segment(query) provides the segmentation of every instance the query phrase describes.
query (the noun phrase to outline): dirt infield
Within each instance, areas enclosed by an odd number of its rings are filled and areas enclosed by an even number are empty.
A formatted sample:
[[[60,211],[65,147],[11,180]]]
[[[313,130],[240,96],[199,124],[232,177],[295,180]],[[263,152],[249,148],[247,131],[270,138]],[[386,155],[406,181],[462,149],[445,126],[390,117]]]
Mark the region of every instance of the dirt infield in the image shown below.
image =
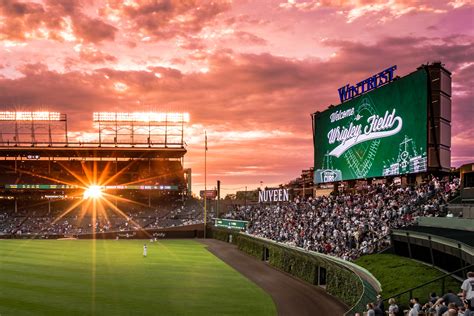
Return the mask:
[[[200,241],[207,245],[209,251],[254,282],[269,294],[270,294],[277,308],[278,315],[313,315],[330,316],[343,315],[348,309],[348,307],[321,289],[299,280],[274,268],[269,265],[250,256],[238,250],[236,246],[221,241],[210,239]]]

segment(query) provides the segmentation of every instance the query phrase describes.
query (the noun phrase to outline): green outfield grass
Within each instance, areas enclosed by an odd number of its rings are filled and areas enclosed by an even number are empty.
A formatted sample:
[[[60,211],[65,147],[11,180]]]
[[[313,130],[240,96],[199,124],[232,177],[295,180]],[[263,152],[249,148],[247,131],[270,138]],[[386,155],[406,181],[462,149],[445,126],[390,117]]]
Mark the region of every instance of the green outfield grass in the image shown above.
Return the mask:
[[[148,243],[148,258],[142,258],[143,241],[87,240],[0,240],[0,315],[202,315],[276,315],[276,309],[271,297],[253,283],[206,250],[205,246],[193,240],[166,240],[155,243]]]

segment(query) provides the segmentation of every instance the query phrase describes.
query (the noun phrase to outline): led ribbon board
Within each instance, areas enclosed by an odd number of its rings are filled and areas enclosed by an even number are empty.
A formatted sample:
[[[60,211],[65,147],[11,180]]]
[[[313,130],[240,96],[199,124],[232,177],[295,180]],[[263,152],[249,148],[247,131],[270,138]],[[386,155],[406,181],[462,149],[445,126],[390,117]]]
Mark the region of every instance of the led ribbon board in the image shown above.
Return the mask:
[[[215,227],[220,227],[233,229],[237,229],[244,230],[248,225],[248,221],[236,220],[227,219],[223,219],[215,218]]]
[[[178,186],[172,185],[108,185],[104,186],[98,186],[102,190],[178,190]],[[59,184],[60,185],[43,184],[5,184],[5,189],[33,189],[46,190],[69,189],[78,189],[82,186]]]
[[[347,101],[340,105],[314,115],[314,143],[315,159],[314,163],[315,175],[315,183],[320,183],[423,172],[427,170],[427,75],[425,70],[419,70],[409,75],[354,99]]]

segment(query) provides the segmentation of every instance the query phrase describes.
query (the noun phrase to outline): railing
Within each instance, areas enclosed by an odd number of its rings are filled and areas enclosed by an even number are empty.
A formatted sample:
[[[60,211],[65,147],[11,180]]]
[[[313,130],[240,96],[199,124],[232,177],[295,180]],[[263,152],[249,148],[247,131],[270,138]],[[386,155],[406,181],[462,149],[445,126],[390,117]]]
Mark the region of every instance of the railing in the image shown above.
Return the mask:
[[[391,232],[377,239],[371,244],[364,247],[359,248],[357,252],[357,257],[359,257],[362,255],[375,253],[379,253],[384,250],[391,247]],[[363,251],[367,249],[370,251],[366,252]]]
[[[359,312],[366,310],[366,307],[369,302],[374,302],[376,297],[378,293],[374,288],[368,281],[364,279],[359,276],[360,281],[361,281],[363,286],[363,290],[362,294],[356,304],[350,308],[350,310],[345,313],[344,316],[354,315]]]
[[[440,292],[437,292],[443,295],[446,291],[446,278],[451,277],[457,273],[461,272],[466,271],[474,267],[474,264],[469,265],[439,277],[407,290],[399,293],[388,298],[383,299],[384,303],[388,303],[389,298],[395,298],[399,302],[408,302],[411,298],[415,297],[414,292],[427,286],[435,283],[440,282],[439,286]],[[401,298],[408,293],[408,298],[402,301]]]

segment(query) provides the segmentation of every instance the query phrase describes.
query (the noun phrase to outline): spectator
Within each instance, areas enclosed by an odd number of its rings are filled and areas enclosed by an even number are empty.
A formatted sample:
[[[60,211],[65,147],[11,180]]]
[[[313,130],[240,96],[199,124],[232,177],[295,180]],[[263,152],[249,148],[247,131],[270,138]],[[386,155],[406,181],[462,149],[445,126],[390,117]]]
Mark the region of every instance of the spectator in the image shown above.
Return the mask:
[[[433,304],[431,305],[435,304],[439,297],[437,296],[435,292],[431,292],[433,293],[430,293],[429,303]]]
[[[415,298],[412,298],[411,301],[414,305],[414,308],[418,310],[419,313],[422,309],[421,306],[419,302],[419,300],[416,296]]]
[[[369,303],[368,305],[367,303],[367,316],[375,316],[374,305],[373,303]]]
[[[389,316],[396,316],[399,312],[399,308],[397,304],[396,305],[396,300],[394,298],[390,298],[388,302],[390,304],[389,307],[389,311],[388,309]]]
[[[419,303],[419,299],[417,298],[411,298],[410,301],[409,305],[410,307],[409,316],[418,316],[418,315],[422,310],[421,306]]]
[[[452,303],[459,307],[463,306],[461,299],[455,294],[450,290],[448,290],[448,292],[436,301],[433,307],[437,309],[437,315],[440,316],[447,311],[449,310],[448,305]]]
[[[446,312],[441,315],[443,316],[458,316],[458,308],[455,303],[449,303]]]
[[[377,295],[377,300],[375,304],[375,311],[377,316],[379,315],[383,316],[384,314],[383,310],[384,311],[385,310],[383,300],[381,296],[382,295]]]
[[[469,300],[471,304],[470,308],[471,307],[474,307],[474,272],[471,271],[467,273],[467,279],[463,281],[463,282],[461,286],[462,294],[462,298],[465,300]]]
[[[472,301],[465,299],[463,301],[464,308],[464,312],[463,316],[474,316],[474,308],[472,306]]]

